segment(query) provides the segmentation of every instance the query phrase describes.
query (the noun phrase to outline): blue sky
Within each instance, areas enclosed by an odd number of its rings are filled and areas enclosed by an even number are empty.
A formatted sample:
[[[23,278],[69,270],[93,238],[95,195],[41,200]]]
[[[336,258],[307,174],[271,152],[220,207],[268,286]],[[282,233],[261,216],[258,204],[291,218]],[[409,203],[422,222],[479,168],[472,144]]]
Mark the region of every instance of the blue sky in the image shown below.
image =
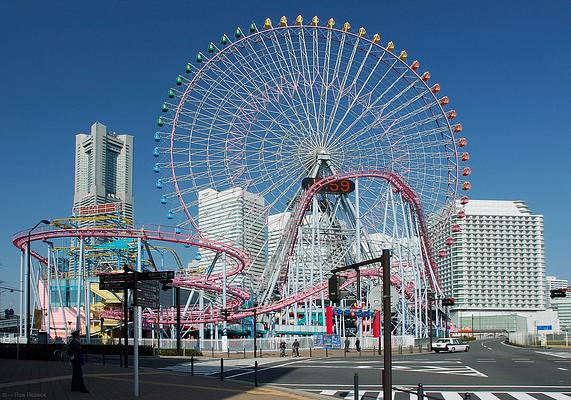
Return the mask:
[[[384,41],[393,39],[398,49],[407,49],[410,59],[419,59],[423,70],[427,68],[459,114],[472,156],[472,199],[521,199],[527,201],[533,212],[545,215],[545,244],[547,273],[571,280],[571,270],[567,251],[571,242],[569,204],[571,186],[569,182],[571,135],[569,127],[571,76],[571,4],[567,1],[430,1],[282,1],[85,1],[3,1],[0,6],[0,103],[2,150],[2,195],[0,199],[0,280],[17,287],[19,258],[10,241],[12,233],[31,226],[41,219],[70,215],[73,191],[74,134],[88,130],[93,121],[100,121],[116,132],[135,135],[135,174],[136,218],[139,223],[165,223],[165,218],[154,187],[152,148],[156,120],[166,93],[188,61],[224,33],[231,34],[237,25],[246,28],[252,20],[261,25],[266,17],[273,18],[318,15],[323,21],[331,16],[339,22],[348,20],[355,29],[363,25],[369,34],[381,33]],[[2,296],[1,308],[17,305],[16,296]]]

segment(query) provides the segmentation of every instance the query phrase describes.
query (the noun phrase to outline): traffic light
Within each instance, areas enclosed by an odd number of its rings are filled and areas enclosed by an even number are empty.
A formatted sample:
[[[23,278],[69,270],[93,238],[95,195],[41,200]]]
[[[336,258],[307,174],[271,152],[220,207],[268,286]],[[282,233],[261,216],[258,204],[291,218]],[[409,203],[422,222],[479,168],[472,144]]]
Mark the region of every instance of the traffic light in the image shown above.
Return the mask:
[[[328,294],[329,300],[333,302],[333,303],[337,303],[341,300],[340,293],[340,289],[339,276],[336,274],[334,274],[329,278],[328,283]]]
[[[455,302],[453,297],[449,297],[451,298],[443,298],[442,301],[442,305],[445,306],[454,306]]]
[[[561,298],[566,297],[566,289],[564,288],[560,288],[558,289],[554,289],[550,290],[550,296],[552,299],[555,298]]]

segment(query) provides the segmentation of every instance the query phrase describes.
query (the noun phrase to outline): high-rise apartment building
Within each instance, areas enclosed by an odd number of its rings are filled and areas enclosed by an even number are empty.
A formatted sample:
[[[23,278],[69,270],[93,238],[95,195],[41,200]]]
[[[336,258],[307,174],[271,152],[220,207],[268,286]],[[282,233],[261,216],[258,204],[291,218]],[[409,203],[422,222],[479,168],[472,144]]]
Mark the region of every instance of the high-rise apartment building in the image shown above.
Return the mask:
[[[132,171],[133,167],[133,137],[129,135],[118,135],[108,131],[106,126],[96,121],[92,126],[89,134],[76,134],[75,167],[75,184],[73,208],[75,215],[83,215],[96,214],[102,211],[107,212],[112,209],[129,220],[132,226],[133,214]]]
[[[550,290],[555,289],[567,288],[569,285],[569,281],[565,279],[560,279],[554,276],[546,276],[546,291],[549,293]]]
[[[246,272],[255,282],[261,275],[266,264],[267,252],[266,242],[267,236],[265,200],[262,196],[251,193],[241,188],[233,188],[222,191],[211,189],[206,189],[199,192],[198,215],[198,226],[203,236],[211,240],[220,241],[246,251],[252,260],[252,264]],[[213,260],[214,256],[212,252],[205,251],[199,264],[201,267],[208,268]],[[214,271],[219,272],[222,264],[217,262]]]
[[[545,309],[545,299],[544,295],[545,281],[544,241],[543,215],[534,215],[523,201],[471,200],[465,207],[463,215],[453,217],[448,228],[433,231],[436,253],[440,249],[446,249],[444,257],[437,257],[438,270],[445,295],[454,296],[455,306],[452,311],[458,315],[480,313],[499,313],[519,311],[537,311]],[[445,245],[451,237],[454,243],[450,246]]]

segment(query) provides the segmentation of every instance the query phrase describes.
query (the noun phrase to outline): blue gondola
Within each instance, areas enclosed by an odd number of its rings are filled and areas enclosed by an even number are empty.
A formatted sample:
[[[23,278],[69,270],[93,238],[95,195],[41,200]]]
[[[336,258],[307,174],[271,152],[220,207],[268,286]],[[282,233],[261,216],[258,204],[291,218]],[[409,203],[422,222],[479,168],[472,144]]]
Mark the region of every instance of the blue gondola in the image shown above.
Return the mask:
[[[162,181],[163,180],[159,179],[156,182],[156,187],[157,189],[161,189],[163,188]]]
[[[175,228],[175,232],[176,234],[180,234],[181,233],[181,229],[179,225],[178,224]]]
[[[173,219],[173,214],[170,210],[167,214],[167,219]]]
[[[159,131],[158,133],[157,131],[154,135],[154,141],[156,142],[160,142],[161,138]]]
[[[153,168],[153,170],[155,173],[159,173],[160,172],[160,168],[158,164],[155,164]]]
[[[155,147],[153,151],[153,156],[155,157],[159,157],[160,154],[159,149],[158,147]]]
[[[161,204],[165,204],[167,203],[167,199],[166,195],[162,195],[160,200]]]

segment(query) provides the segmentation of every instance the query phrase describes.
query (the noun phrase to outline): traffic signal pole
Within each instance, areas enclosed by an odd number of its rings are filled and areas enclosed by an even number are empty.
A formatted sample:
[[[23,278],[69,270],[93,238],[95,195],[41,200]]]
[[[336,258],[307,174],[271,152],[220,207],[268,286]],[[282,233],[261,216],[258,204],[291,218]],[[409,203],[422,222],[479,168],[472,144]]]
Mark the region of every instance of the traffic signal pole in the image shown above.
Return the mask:
[[[381,262],[382,268],[383,290],[383,303],[384,347],[383,370],[382,383],[384,399],[392,399],[392,346],[391,335],[392,331],[390,287],[390,252],[388,249],[384,249],[382,253]]]

